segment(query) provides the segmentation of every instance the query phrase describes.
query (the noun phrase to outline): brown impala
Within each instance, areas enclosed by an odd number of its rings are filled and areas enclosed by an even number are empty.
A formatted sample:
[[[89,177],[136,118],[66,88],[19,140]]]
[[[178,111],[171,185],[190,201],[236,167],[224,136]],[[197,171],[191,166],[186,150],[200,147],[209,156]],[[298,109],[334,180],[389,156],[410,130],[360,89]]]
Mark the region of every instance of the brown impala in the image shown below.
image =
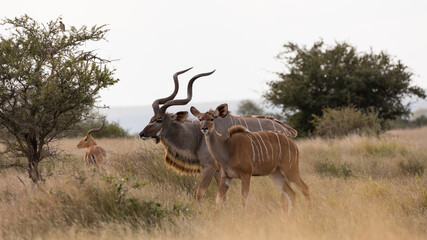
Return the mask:
[[[242,202],[244,207],[249,193],[251,176],[269,176],[288,200],[288,213],[290,213],[295,197],[295,193],[290,186],[290,182],[294,183],[302,192],[306,198],[310,201],[309,190],[307,186],[300,177],[299,170],[298,148],[294,142],[285,135],[277,132],[271,131],[250,132],[243,126],[234,126],[228,129],[228,135],[224,136],[218,133],[215,129],[215,120],[219,115],[219,111],[209,112],[203,114],[193,107],[191,109],[192,114],[199,118],[200,124],[200,129],[203,134],[210,153],[213,157],[221,173],[221,179],[216,201],[218,206],[223,199],[233,178],[237,178],[241,179],[242,187]]]
[[[92,132],[96,132],[100,131],[104,127],[105,121],[105,119],[101,127],[99,128],[92,129],[88,131],[86,136],[78,143],[77,147],[80,148],[88,148],[85,152],[84,161],[87,168],[90,165],[94,165],[98,167],[101,165],[106,163],[106,151],[101,147],[97,145],[94,139],[91,135]]]
[[[178,76],[192,68],[175,73],[173,78],[175,85],[174,92],[168,97],[155,100],[152,105],[154,111],[154,115],[147,126],[140,132],[141,139],[155,138],[157,143],[160,142],[165,146],[165,158],[166,164],[181,173],[185,173],[189,174],[202,172],[202,180],[197,190],[196,199],[198,203],[201,199],[214,176],[219,184],[219,173],[213,159],[208,150],[203,136],[200,131],[198,121],[192,121],[187,119],[188,113],[185,111],[174,114],[166,113],[167,108],[174,105],[185,105],[192,99],[192,87],[193,83],[197,78],[210,75],[214,72],[200,74],[193,77],[189,82],[187,88],[187,99],[173,100],[179,89]],[[217,109],[220,113],[220,117],[216,122],[216,129],[221,133],[226,134],[228,129],[232,126],[240,124],[246,126],[250,131],[271,130],[280,131],[292,137],[297,136],[297,131],[271,117],[265,116],[234,116],[229,113],[227,104],[221,104]],[[160,108],[158,105],[165,104]]]

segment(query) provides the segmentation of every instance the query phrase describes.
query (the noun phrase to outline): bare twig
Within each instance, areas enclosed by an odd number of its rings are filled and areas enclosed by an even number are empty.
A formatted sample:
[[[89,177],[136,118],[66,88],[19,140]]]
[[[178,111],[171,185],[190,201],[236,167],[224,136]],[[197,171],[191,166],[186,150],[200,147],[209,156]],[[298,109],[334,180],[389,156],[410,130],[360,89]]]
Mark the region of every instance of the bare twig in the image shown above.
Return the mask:
[[[23,180],[18,176],[17,177],[19,180],[24,186],[25,188],[26,186]]]

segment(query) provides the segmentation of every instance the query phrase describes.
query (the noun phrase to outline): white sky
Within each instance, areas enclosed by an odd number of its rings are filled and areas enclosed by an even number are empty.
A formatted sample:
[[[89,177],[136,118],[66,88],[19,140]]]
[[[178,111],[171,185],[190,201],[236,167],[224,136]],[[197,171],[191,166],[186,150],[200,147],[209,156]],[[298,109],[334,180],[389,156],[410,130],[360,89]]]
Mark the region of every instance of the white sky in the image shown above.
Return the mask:
[[[361,51],[367,51],[371,48],[376,52],[383,50],[403,61],[416,75],[414,83],[427,89],[427,1],[367,1],[363,0],[351,1],[334,0],[322,1],[276,1],[272,0],[256,1],[245,0],[235,1],[216,0],[212,1],[194,0],[166,1],[162,0],[142,1],[93,1],[89,0],[57,1],[10,0],[1,2],[0,17],[14,17],[26,14],[43,24],[60,16],[68,29],[70,25],[76,26],[109,24],[110,31],[107,37],[109,42],[100,43],[95,46],[103,57],[121,60],[113,64],[117,68],[116,75],[122,81],[101,93],[101,103],[112,106],[126,106],[149,105],[157,98],[168,96],[173,90],[172,76],[175,72],[191,67],[195,68],[180,77],[181,88],[178,98],[184,97],[187,82],[193,75],[217,69],[215,73],[209,77],[197,80],[194,85],[193,101],[223,101],[260,98],[267,89],[266,82],[277,78],[271,73],[285,69],[275,57],[282,49],[282,45],[289,41],[310,46],[322,37],[328,45],[338,41],[346,41],[355,46]]]

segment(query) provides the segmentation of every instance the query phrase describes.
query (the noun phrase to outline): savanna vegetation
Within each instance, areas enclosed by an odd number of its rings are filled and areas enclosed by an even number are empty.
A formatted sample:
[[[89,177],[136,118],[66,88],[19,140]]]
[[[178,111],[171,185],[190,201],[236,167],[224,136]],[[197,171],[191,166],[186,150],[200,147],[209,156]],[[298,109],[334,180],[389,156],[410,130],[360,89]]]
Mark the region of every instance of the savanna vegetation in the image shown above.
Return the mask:
[[[104,26],[94,26],[90,28],[84,26],[77,28],[73,26],[66,30],[60,18],[45,24],[36,21],[29,16],[26,15],[12,19],[6,18],[0,22],[0,26],[5,27],[7,31],[0,36],[0,141],[5,147],[4,151],[15,158],[21,158],[26,159],[29,177],[35,182],[44,180],[37,166],[46,158],[54,159],[55,152],[50,143],[61,136],[67,130],[71,129],[87,117],[95,106],[99,91],[116,83],[118,79],[114,78],[114,69],[107,67],[111,61],[98,56],[95,50],[86,48],[87,43],[105,40],[108,30]]]
[[[264,97],[269,103],[282,109],[287,118],[287,122],[299,131],[300,135],[308,135],[314,131],[313,121],[315,116],[321,117],[325,108],[332,109],[351,106],[356,110],[367,110],[371,109],[377,113],[383,127],[386,127],[385,121],[400,118],[407,118],[410,113],[409,103],[404,103],[404,98],[425,98],[426,94],[422,88],[412,85],[414,73],[404,64],[387,53],[382,51],[378,53],[372,52],[359,52],[356,47],[344,42],[329,46],[321,40],[309,47],[303,46],[291,42],[284,44],[282,52],[276,57],[283,62],[285,69],[277,74],[278,79],[268,82],[269,88]]]
[[[135,138],[113,139],[101,139],[97,142],[108,150],[109,160],[105,170],[93,169],[86,170],[83,166],[83,150],[75,147],[79,139],[64,139],[57,143],[58,148],[64,149],[64,154],[55,160],[41,162],[40,169],[47,180],[42,184],[34,185],[19,168],[0,169],[0,238],[7,239],[151,239],[230,239],[234,238],[259,239],[425,239],[427,235],[427,179],[425,171],[427,164],[427,128],[420,129],[395,130],[384,133],[378,137],[354,135],[326,140],[321,138],[304,139],[295,141],[300,149],[301,173],[311,190],[313,208],[309,209],[303,195],[298,192],[296,206],[290,217],[282,206],[279,192],[268,178],[253,177],[247,209],[242,209],[240,201],[240,185],[238,180],[233,181],[228,194],[228,201],[218,212],[214,211],[216,187],[213,182],[200,206],[195,206],[194,196],[199,176],[182,176],[167,168],[163,161],[163,148],[150,141],[145,141]]]
[[[398,118],[394,120],[389,122],[390,128],[417,128],[422,127],[427,125],[427,109],[423,108],[421,108],[412,113],[411,118]]]
[[[237,114],[242,115],[261,115],[265,114],[264,111],[261,106],[257,105],[254,101],[250,100],[241,100],[238,105]]]
[[[100,114],[96,114],[97,118],[95,119],[87,119],[81,122],[74,127],[74,129],[70,130],[64,132],[64,136],[68,138],[81,137],[85,136],[87,132],[91,129],[98,128],[103,125],[103,121],[105,121],[102,131],[92,133],[92,135],[95,139],[100,138],[119,138],[128,137],[129,135],[128,131],[124,129],[120,126],[118,122],[110,122],[107,120],[105,120],[106,116],[98,116]]]
[[[368,135],[374,135],[378,136],[383,130],[381,124],[381,120],[378,115],[373,109],[363,110],[356,111],[353,107],[343,107],[341,108],[332,109],[330,108],[326,108],[322,110],[322,116],[314,115],[312,122],[315,128],[313,133],[317,136],[329,138],[346,136],[351,134]]]

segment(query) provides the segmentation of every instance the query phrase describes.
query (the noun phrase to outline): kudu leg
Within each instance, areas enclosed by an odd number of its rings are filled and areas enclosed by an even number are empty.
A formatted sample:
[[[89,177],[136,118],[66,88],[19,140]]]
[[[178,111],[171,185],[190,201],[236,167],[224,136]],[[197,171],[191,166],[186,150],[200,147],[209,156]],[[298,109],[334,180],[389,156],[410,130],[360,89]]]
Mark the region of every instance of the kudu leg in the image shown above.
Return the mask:
[[[303,194],[307,200],[309,204],[310,209],[311,207],[311,200],[309,190],[309,188],[301,178],[299,174],[294,174],[289,177],[289,180],[297,186],[297,187]]]
[[[284,174],[283,175],[279,169],[272,174],[271,173],[270,177],[275,184],[278,189],[283,193],[282,197],[286,198],[286,199],[288,203],[288,215],[290,214],[292,210],[293,204],[295,201],[295,192],[294,192]]]
[[[224,198],[231,182],[231,178],[225,177],[227,176],[222,175],[221,178],[220,185],[219,183],[219,188],[216,199],[216,208],[217,210],[219,206],[224,200]]]
[[[246,175],[241,177],[241,182],[242,186],[241,188],[242,200],[242,204],[244,208],[246,208],[247,196],[248,198],[250,186],[250,181],[251,175]]]
[[[216,173],[217,172],[217,168],[214,166],[210,166],[205,168],[204,167],[202,174],[202,178],[201,182],[198,187],[196,195],[196,202],[197,204],[200,203],[201,198],[203,197],[208,187],[211,182],[212,178]],[[214,179],[216,179],[218,186],[220,183],[220,178],[217,179],[217,177]]]
[[[288,201],[288,215],[291,213],[293,206],[295,202],[295,192],[291,187],[288,180],[286,179],[285,178],[284,183],[282,189],[282,191],[284,195]]]
[[[217,169],[214,174],[214,177],[216,181],[218,188],[220,183],[221,178],[221,174],[219,170],[218,171]],[[216,169],[216,167],[214,168]]]

